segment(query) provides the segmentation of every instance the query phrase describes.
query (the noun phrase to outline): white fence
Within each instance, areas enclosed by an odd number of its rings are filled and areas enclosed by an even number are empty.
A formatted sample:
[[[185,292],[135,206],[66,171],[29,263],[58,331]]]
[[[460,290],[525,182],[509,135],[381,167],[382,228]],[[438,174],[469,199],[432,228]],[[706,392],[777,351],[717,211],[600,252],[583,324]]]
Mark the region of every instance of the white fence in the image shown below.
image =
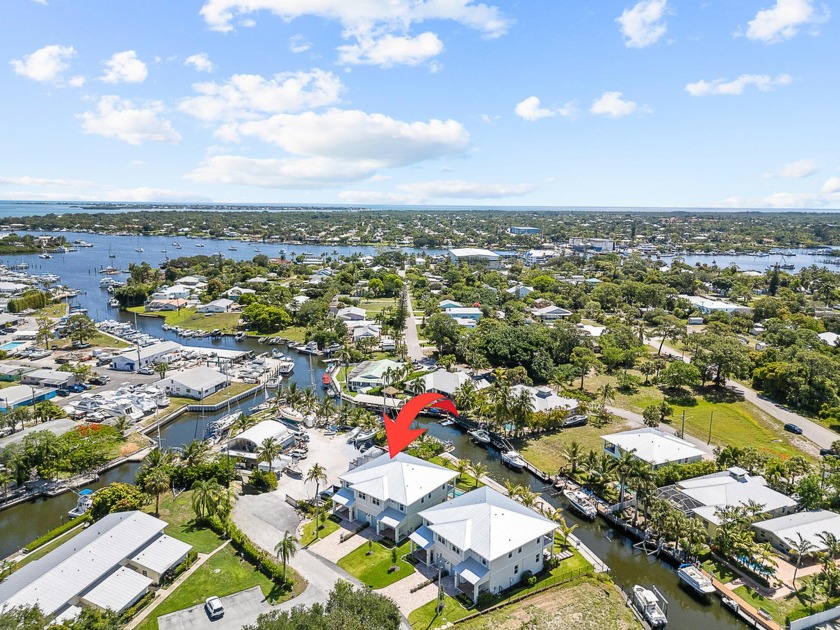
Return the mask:
[[[836,607],[831,609],[802,618],[791,621],[789,625],[789,630],[804,630],[835,619],[840,618],[840,607]]]

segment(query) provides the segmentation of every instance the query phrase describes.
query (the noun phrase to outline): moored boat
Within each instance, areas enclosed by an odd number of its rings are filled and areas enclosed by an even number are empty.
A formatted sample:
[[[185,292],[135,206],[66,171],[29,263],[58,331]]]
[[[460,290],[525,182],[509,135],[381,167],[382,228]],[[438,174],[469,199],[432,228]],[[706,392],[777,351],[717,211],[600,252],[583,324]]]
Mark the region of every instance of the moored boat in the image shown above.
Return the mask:
[[[513,469],[520,470],[525,467],[526,461],[516,450],[510,450],[502,452],[501,457],[503,463]]]
[[[654,629],[666,627],[667,623],[667,619],[660,606],[657,596],[650,590],[638,585],[634,585],[632,589],[632,599],[634,604],[646,622]]]
[[[597,515],[597,510],[595,505],[583,491],[579,490],[566,489],[563,492],[564,497],[568,500],[572,507],[579,513],[589,519],[594,520]]]
[[[76,506],[67,513],[70,518],[76,518],[85,514],[91,509],[93,498],[93,491],[89,489],[83,489],[78,494],[78,498]]]
[[[295,365],[293,360],[289,359],[284,359],[279,362],[277,369],[279,374],[285,376],[291,374],[294,370]]]
[[[491,438],[489,434],[486,430],[482,429],[478,429],[476,430],[468,432],[478,444],[483,445],[487,445],[491,443]]]
[[[694,565],[690,564],[682,564],[678,569],[677,573],[681,581],[684,583],[697,594],[703,597],[707,597],[714,593],[715,589],[710,578]]]

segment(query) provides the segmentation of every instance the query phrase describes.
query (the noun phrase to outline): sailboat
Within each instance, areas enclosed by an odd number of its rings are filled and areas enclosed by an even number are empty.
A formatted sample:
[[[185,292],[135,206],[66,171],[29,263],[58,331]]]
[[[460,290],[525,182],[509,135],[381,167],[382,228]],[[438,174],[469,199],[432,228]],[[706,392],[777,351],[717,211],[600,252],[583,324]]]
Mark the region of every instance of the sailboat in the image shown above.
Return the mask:
[[[109,245],[109,249],[108,258],[116,258],[116,255],[112,252],[111,247],[111,245]]]

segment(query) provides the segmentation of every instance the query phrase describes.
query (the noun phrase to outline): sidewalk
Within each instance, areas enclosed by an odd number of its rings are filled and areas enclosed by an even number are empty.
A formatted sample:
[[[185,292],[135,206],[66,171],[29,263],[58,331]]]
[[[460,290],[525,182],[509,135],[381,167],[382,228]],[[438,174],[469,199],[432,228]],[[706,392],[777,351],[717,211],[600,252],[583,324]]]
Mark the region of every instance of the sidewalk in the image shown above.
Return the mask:
[[[168,596],[172,592],[177,588],[194,572],[214,555],[229,544],[230,539],[208,554],[199,554],[198,558],[188,570],[183,573],[171,584],[168,587],[158,590],[153,601],[125,626],[126,630],[132,630],[149,616]]]

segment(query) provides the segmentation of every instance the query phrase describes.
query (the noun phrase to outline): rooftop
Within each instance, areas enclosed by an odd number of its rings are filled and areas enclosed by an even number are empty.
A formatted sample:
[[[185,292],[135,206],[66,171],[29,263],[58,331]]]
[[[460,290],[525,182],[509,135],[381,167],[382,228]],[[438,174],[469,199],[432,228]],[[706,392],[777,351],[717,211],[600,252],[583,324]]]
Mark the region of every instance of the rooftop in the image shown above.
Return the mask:
[[[191,389],[203,390],[228,381],[228,377],[214,369],[207,367],[197,367],[191,369],[178,372],[167,373],[166,380],[171,380]]]
[[[497,253],[487,249],[479,248],[455,248],[448,251],[456,257],[460,258],[469,257],[484,257],[498,260],[499,256]]]
[[[382,501],[392,500],[405,505],[410,505],[436,488],[444,485],[456,477],[457,472],[400,452],[392,459],[387,453],[340,476],[341,480],[347,483],[351,489],[369,495]]]
[[[704,453],[689,442],[653,428],[642,428],[633,430],[601,436],[603,440],[608,443],[617,445],[622,451],[632,451],[636,457],[653,465],[659,465],[682,460],[702,457]]]
[[[753,524],[754,529],[765,530],[774,534],[783,540],[798,540],[798,535],[812,544],[814,552],[826,551],[827,547],[820,536],[827,532],[840,538],[840,515],[826,510],[815,510],[795,513]]]

